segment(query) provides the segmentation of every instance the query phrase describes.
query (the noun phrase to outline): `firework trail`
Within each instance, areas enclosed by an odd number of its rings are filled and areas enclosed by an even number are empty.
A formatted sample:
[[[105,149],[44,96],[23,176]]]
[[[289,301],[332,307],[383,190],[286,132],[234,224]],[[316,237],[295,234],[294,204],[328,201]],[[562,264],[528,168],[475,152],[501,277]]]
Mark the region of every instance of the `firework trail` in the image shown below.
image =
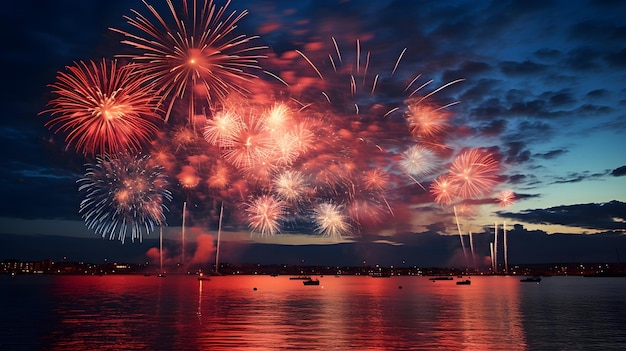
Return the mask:
[[[249,45],[258,37],[235,33],[238,23],[247,15],[247,11],[227,13],[228,2],[219,8],[210,0],[200,1],[202,5],[198,4],[196,0],[190,6],[187,0],[183,0],[181,9],[176,9],[170,0],[166,0],[171,17],[162,16],[156,9],[143,0],[144,4],[151,14],[152,19],[133,9],[135,18],[124,16],[128,23],[137,30],[137,34],[114,28],[110,29],[127,37],[121,42],[135,48],[140,53],[118,56],[131,58],[139,64],[138,74],[155,83],[159,88],[164,99],[169,99],[165,120],[168,120],[176,97],[183,98],[186,93],[190,95],[189,102],[190,120],[195,113],[194,96],[195,92],[201,92],[208,102],[220,102],[232,93],[248,93],[246,86],[257,76],[247,71],[260,69],[256,61],[264,56],[257,54],[263,47]]]
[[[494,229],[494,248],[493,253],[494,251],[493,260],[493,264],[495,268],[494,272],[498,272],[498,227],[497,222],[495,222]]]
[[[506,226],[506,222],[503,222],[503,244],[504,254],[505,268],[505,272],[508,273],[509,272],[508,263],[508,242]]]
[[[79,212],[83,217],[88,228],[94,230],[96,234],[112,239],[116,237],[124,243],[126,236],[130,235],[132,242],[136,239],[142,240],[143,235],[152,232],[156,226],[164,225],[166,219],[164,213],[167,209],[166,204],[172,200],[171,193],[167,190],[168,182],[165,175],[161,173],[162,168],[158,166],[149,166],[148,156],[134,156],[127,154],[120,154],[115,157],[106,156],[97,156],[95,164],[87,164],[85,176],[77,181],[79,185],[79,191],[84,197],[80,204]]]
[[[461,229],[457,214],[456,207],[453,207],[455,218],[456,223],[460,240],[464,257],[466,268],[468,264],[467,253],[461,230]]]
[[[57,132],[67,133],[66,142],[68,147],[74,143],[77,151],[86,155],[113,154],[124,151],[138,151],[158,130],[159,115],[156,113],[157,103],[154,92],[148,82],[135,73],[135,65],[118,66],[116,61],[101,60],[100,65],[92,61],[88,63],[80,62],[68,67],[66,72],[59,72],[56,83],[50,85],[56,98],[50,101],[51,108],[41,113],[49,112],[53,117],[46,125]]]
[[[472,267],[475,268],[476,268],[476,264],[474,247],[473,240],[472,232],[470,230],[468,234],[469,238],[470,250],[472,258]]]

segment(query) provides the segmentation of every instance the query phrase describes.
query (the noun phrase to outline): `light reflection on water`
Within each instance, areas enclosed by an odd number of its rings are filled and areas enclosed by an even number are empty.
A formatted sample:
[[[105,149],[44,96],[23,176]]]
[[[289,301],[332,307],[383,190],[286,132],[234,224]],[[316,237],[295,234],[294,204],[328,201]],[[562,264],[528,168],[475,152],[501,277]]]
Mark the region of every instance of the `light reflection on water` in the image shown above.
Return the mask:
[[[405,277],[379,278],[344,276],[338,278],[331,276],[320,277],[320,286],[304,286],[300,280],[289,280],[287,276],[240,276],[212,277],[210,281],[199,281],[192,276],[169,276],[165,277],[121,276],[33,276],[1,277],[0,306],[4,312],[0,318],[0,349],[21,350],[251,350],[525,350],[619,349],[626,342],[624,296],[626,280],[617,278],[551,277],[538,284],[520,283],[517,277],[471,277],[472,285],[460,286],[451,281],[432,282],[425,277]]]

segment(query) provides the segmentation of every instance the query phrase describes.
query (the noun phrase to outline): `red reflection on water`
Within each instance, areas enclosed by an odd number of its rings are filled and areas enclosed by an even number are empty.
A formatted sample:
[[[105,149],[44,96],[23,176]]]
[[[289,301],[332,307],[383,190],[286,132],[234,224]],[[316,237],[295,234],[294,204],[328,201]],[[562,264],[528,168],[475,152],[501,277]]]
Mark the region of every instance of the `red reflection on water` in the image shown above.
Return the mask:
[[[513,277],[475,277],[470,279],[472,285],[458,285],[453,281],[438,281],[433,284],[433,294],[446,303],[441,304],[443,309],[435,320],[436,329],[456,332],[440,333],[437,343],[443,349],[453,349],[486,350],[493,349],[526,350],[526,340],[521,318],[519,290],[519,281]]]
[[[378,278],[346,276],[312,277],[320,280],[320,286],[304,286],[301,280],[291,280],[286,276],[235,276],[215,277],[201,282],[194,276],[169,276],[165,278],[134,276],[81,277],[56,277],[50,293],[55,297],[54,316],[56,323],[46,337],[49,343],[45,349],[58,350],[80,350],[87,349],[110,350],[159,349],[184,350],[281,349],[336,349],[349,350],[420,349],[525,350],[525,337],[519,309],[519,280],[509,277],[472,277],[472,285],[460,286],[453,281],[430,282],[427,278],[413,277]]]

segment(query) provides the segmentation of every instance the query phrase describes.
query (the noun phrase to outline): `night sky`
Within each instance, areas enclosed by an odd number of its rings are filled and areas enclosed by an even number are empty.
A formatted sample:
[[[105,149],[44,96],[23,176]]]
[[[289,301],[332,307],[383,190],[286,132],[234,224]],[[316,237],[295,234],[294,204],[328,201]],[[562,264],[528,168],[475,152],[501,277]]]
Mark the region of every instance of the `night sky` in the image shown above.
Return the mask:
[[[338,235],[320,235],[320,226],[310,220],[313,205],[298,203],[297,210],[286,213],[276,234],[250,225],[250,203],[273,190],[259,179],[259,170],[244,169],[230,154],[179,141],[189,93],[176,101],[169,120],[151,146],[171,140],[178,161],[166,167],[172,199],[165,213],[169,260],[178,260],[183,204],[187,207],[188,258],[200,264],[212,259],[220,206],[224,204],[225,261],[273,263],[300,261],[329,264],[362,262],[398,264],[398,256],[412,264],[456,265],[463,259],[458,233],[474,233],[480,262],[489,257],[488,241],[493,241],[494,223],[506,223],[511,241],[511,256],[518,262],[573,260],[618,260],[626,254],[626,159],[623,136],[626,132],[626,26],[623,21],[626,5],[621,1],[329,1],[231,1],[225,13],[248,11],[233,31],[252,39],[243,46],[258,47],[258,68],[245,70],[257,77],[246,85],[248,103],[270,107],[283,100],[315,112],[316,139],[305,154],[271,169],[272,176],[288,168],[308,173],[315,195],[300,195],[352,209],[349,228]],[[122,16],[135,17],[131,9],[152,18],[142,1],[25,1],[4,6],[1,17],[4,48],[1,55],[3,70],[0,141],[2,145],[0,231],[3,237],[0,258],[36,259],[63,257],[97,261],[105,257],[133,260],[153,259],[158,229],[144,236],[144,243],[104,239],[86,227],[78,208],[82,198],[77,181],[85,176],[85,164],[95,164],[96,158],[65,144],[65,133],[47,127],[52,90],[58,73],[80,61],[127,60],[120,55],[137,53],[115,29],[139,34]],[[447,172],[459,153],[476,148],[488,153],[500,165],[488,190],[440,204],[430,190],[436,180]],[[434,141],[422,136],[411,139],[408,100],[431,93],[427,101],[443,108],[449,121],[445,132]],[[360,177],[375,168],[385,170],[390,180],[374,201],[363,194],[360,210],[355,207]],[[404,152],[418,142],[435,144],[427,168],[415,170],[402,165]],[[206,165],[231,163],[227,185],[210,186],[217,168]],[[219,111],[215,105],[196,106],[208,120]],[[150,1],[165,19],[172,17],[163,1]],[[505,190],[513,193],[514,201],[504,207],[498,199]],[[350,97],[350,72],[360,93]],[[200,185],[184,184],[191,173]],[[331,174],[338,176],[330,192],[329,187]],[[411,99],[407,96],[423,84]]]

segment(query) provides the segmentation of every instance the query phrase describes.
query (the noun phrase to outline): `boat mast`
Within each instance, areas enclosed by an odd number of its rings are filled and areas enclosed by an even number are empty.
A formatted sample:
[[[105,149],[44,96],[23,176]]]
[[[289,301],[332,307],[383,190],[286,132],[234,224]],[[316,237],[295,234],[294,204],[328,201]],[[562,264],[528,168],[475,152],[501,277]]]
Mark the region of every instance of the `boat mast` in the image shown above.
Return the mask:
[[[160,260],[160,269],[159,273],[163,273],[163,235],[162,226],[160,226],[159,248]]]
[[[182,219],[182,229],[181,240],[182,250],[181,263],[184,264],[185,260],[185,222],[186,204],[186,200],[183,204]]]

